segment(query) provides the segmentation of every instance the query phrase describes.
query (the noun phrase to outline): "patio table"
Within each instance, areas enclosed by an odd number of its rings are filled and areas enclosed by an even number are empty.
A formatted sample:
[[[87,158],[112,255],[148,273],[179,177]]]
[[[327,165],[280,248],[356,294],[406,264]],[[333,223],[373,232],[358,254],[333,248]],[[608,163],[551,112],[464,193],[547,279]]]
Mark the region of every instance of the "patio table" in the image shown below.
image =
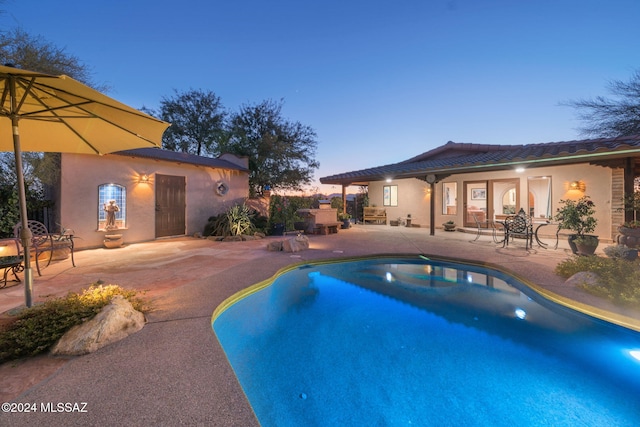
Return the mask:
[[[15,239],[7,239],[0,242],[0,246],[9,248],[8,247],[10,243],[15,243],[16,247],[16,254],[3,256],[0,256],[0,267],[3,271],[3,278],[0,284],[0,289],[6,287],[9,280],[8,278],[9,272],[13,273],[14,277],[13,281],[21,282],[16,273],[23,271],[24,267],[22,264],[23,258],[20,254],[19,242]]]

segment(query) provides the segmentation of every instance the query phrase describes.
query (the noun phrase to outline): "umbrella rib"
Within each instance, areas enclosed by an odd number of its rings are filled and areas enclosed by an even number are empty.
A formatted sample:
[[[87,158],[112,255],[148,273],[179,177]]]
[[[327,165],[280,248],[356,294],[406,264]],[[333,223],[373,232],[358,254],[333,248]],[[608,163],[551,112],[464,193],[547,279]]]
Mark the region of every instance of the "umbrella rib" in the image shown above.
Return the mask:
[[[71,102],[59,95],[60,94],[65,94],[74,97],[84,99],[86,102],[100,105],[130,114],[140,115],[139,116],[156,120],[160,122],[162,121],[146,114],[145,114],[140,111],[133,108],[127,109],[120,107],[116,105],[97,100],[72,93],[64,89],[54,87],[43,82],[37,82],[37,88],[45,92],[49,95],[67,103],[70,106],[75,106],[76,103]],[[99,95],[106,96],[98,92],[95,92]],[[118,102],[120,101],[112,100],[114,101]],[[46,104],[42,105],[46,107]]]
[[[17,114],[26,100],[28,95],[30,94],[32,88],[35,81],[35,77],[30,79],[29,80],[28,84],[25,88],[20,78],[20,84],[25,90],[21,100],[19,102],[15,112]]]
[[[98,154],[101,153],[91,143],[74,129],[65,119],[68,118],[88,118],[99,119],[125,132],[135,136],[155,146],[155,142],[95,113],[83,108],[84,105],[97,104],[130,114],[138,114],[136,110],[130,111],[113,105],[83,97],[76,94],[72,94],[64,90],[58,89],[42,83],[37,83],[36,88],[48,94],[48,95],[65,103],[67,105],[56,107],[48,106],[41,97],[33,95],[36,100],[44,109],[40,111],[26,113],[21,117],[28,119],[54,120],[65,125],[66,127]],[[58,115],[55,111],[70,107],[77,108],[79,111],[84,112],[87,116],[76,116]],[[25,95],[30,92],[33,86],[33,79],[30,80],[28,85],[25,85],[24,79],[19,79],[20,86],[25,90]],[[81,102],[72,102],[60,96],[62,93],[77,98],[85,100]],[[44,117],[28,117],[33,114],[43,113],[44,112],[51,113],[52,118]],[[146,116],[140,112],[139,116]]]

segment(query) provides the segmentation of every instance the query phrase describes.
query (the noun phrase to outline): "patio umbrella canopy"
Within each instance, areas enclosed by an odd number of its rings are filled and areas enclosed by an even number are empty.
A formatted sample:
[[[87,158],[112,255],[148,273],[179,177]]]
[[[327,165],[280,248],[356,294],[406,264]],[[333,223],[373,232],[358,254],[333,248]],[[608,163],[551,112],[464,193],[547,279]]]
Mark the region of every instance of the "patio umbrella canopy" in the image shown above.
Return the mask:
[[[59,152],[93,154],[101,154],[144,147],[160,147],[162,134],[170,124],[154,118],[115,100],[65,75],[56,76],[0,65],[0,151],[15,152],[20,202],[20,215],[23,233],[21,238],[24,249],[25,269],[25,289],[26,305],[31,307],[32,277],[30,262],[30,232],[27,225],[26,201],[21,152]]]

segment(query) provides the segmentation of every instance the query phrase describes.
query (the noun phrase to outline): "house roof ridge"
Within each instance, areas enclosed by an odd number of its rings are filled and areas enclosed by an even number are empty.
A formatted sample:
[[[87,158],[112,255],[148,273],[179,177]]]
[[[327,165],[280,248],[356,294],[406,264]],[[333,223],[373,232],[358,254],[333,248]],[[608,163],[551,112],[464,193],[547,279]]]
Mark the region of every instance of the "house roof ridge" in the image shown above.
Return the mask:
[[[498,145],[450,142],[407,160],[396,163],[353,171],[320,178],[321,183],[335,183],[341,181],[353,182],[386,176],[407,177],[416,177],[429,171],[469,170],[476,170],[480,167],[485,168],[504,168],[517,162],[541,164],[556,164],[560,161],[569,162],[588,161],[592,159],[618,158],[623,153],[640,153],[640,135],[610,137],[565,141],[511,145]]]
[[[110,154],[138,157],[160,160],[178,163],[183,163],[195,165],[234,170],[239,170],[246,171],[248,169],[230,161],[219,157],[210,157],[197,155],[189,153],[168,150],[157,147],[146,147],[115,152]]]

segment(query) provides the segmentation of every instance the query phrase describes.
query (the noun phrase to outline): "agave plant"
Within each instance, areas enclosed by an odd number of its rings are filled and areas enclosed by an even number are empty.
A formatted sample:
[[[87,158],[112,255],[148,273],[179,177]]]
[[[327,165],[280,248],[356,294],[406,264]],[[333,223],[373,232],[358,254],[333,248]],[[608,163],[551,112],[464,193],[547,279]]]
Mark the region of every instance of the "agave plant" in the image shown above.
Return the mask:
[[[254,231],[255,226],[252,221],[255,215],[254,211],[244,204],[240,205],[235,205],[222,214],[214,217],[210,217],[204,231],[205,236],[233,236],[245,234],[249,234]]]
[[[236,205],[229,209],[226,214],[229,226],[230,235],[234,236],[248,234],[252,231],[254,226],[252,221],[254,214],[251,209],[244,204],[240,205]]]

